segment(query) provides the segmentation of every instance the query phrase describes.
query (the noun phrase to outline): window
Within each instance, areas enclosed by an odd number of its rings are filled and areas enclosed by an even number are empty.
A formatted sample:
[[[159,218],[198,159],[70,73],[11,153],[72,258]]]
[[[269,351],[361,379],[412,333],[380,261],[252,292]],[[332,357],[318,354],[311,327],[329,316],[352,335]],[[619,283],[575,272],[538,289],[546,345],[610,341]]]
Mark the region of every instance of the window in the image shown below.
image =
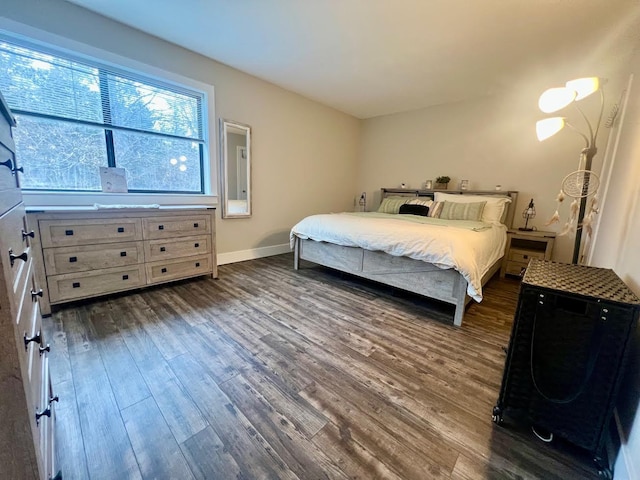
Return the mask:
[[[28,190],[67,191],[101,191],[99,167],[109,166],[125,168],[129,192],[149,193],[204,193],[204,161],[206,157],[204,93],[157,80],[144,75],[82,59],[0,35],[0,89],[17,118],[18,127],[15,131],[16,148],[24,168],[22,187]]]

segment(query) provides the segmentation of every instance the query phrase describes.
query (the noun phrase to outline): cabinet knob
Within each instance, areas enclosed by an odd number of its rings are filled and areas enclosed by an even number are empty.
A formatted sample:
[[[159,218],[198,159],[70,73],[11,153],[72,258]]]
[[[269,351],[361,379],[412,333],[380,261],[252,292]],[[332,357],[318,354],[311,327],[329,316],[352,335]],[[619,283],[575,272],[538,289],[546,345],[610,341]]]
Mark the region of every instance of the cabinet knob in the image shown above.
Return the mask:
[[[41,357],[44,353],[45,352],[50,353],[50,345],[48,344],[44,347],[40,346],[39,349],[39,354]]]
[[[159,225],[158,228],[160,230],[164,230],[164,225]]]
[[[160,251],[163,252],[167,251],[166,250],[166,247],[160,247]]]
[[[25,232],[24,228],[22,231],[22,236],[23,242],[28,237],[34,238],[35,237],[35,233],[32,229],[30,232]]]
[[[124,227],[118,227],[117,230],[118,233],[124,233],[125,230]]]
[[[194,223],[193,226],[194,228],[198,228],[199,226],[199,224],[198,223]]]
[[[29,338],[25,332],[24,336],[24,340],[25,348],[26,350],[30,342],[36,342],[40,344],[42,343],[41,332],[42,331],[37,331],[37,332],[34,336],[30,337]]]
[[[43,297],[43,289],[39,288],[41,289],[35,290],[31,289],[30,292],[32,297],[32,301],[36,301],[37,299],[37,297]]]
[[[27,252],[23,252],[22,254],[18,255],[14,254],[12,249],[9,249],[9,255],[10,263],[11,267],[13,267],[16,260],[22,260],[23,262],[27,262],[28,256]]]

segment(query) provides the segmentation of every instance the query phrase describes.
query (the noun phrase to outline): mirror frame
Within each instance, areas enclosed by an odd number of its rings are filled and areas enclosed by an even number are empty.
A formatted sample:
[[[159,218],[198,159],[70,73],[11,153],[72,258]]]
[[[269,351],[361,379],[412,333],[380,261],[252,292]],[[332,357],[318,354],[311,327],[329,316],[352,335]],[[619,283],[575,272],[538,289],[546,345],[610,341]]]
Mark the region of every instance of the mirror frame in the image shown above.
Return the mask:
[[[251,169],[251,126],[226,119],[220,118],[220,165],[221,179],[220,179],[222,199],[222,203],[221,218],[247,218],[252,216]],[[228,147],[227,136],[230,128],[242,130],[246,132],[247,180],[247,207],[246,212],[241,213],[233,212],[229,209],[229,201],[228,194],[229,190],[228,181]]]

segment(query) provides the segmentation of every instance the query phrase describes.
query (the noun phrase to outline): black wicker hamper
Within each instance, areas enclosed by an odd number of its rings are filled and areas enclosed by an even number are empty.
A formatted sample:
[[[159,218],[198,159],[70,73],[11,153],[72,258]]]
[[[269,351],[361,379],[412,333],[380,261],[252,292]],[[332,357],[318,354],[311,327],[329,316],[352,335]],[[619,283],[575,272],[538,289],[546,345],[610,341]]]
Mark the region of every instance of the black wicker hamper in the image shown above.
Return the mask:
[[[601,477],[611,477],[612,473],[606,455],[606,432],[611,421],[630,340],[630,334],[636,328],[640,310],[640,300],[612,270],[532,259],[523,278],[508,350],[499,399],[493,411],[493,421],[501,425],[504,414],[551,433],[589,451],[593,456]]]

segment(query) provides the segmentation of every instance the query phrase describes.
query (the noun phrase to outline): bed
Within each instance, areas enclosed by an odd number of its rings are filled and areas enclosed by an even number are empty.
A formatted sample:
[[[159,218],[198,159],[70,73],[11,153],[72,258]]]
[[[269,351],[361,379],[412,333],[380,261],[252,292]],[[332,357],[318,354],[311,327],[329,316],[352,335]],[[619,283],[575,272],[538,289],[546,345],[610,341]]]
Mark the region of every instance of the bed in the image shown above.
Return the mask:
[[[455,306],[453,325],[461,326],[466,305],[470,300],[482,301],[482,286],[499,270],[506,243],[506,231],[512,224],[518,192],[472,191],[447,191],[413,190],[382,188],[381,193],[381,206],[378,212],[313,215],[298,222],[291,230],[291,245],[294,249],[294,269],[299,269],[301,259],[451,304]],[[413,213],[414,208],[404,205],[429,205],[432,215],[437,209],[436,218],[410,214],[398,214],[399,206]],[[441,212],[444,218],[437,218]]]

